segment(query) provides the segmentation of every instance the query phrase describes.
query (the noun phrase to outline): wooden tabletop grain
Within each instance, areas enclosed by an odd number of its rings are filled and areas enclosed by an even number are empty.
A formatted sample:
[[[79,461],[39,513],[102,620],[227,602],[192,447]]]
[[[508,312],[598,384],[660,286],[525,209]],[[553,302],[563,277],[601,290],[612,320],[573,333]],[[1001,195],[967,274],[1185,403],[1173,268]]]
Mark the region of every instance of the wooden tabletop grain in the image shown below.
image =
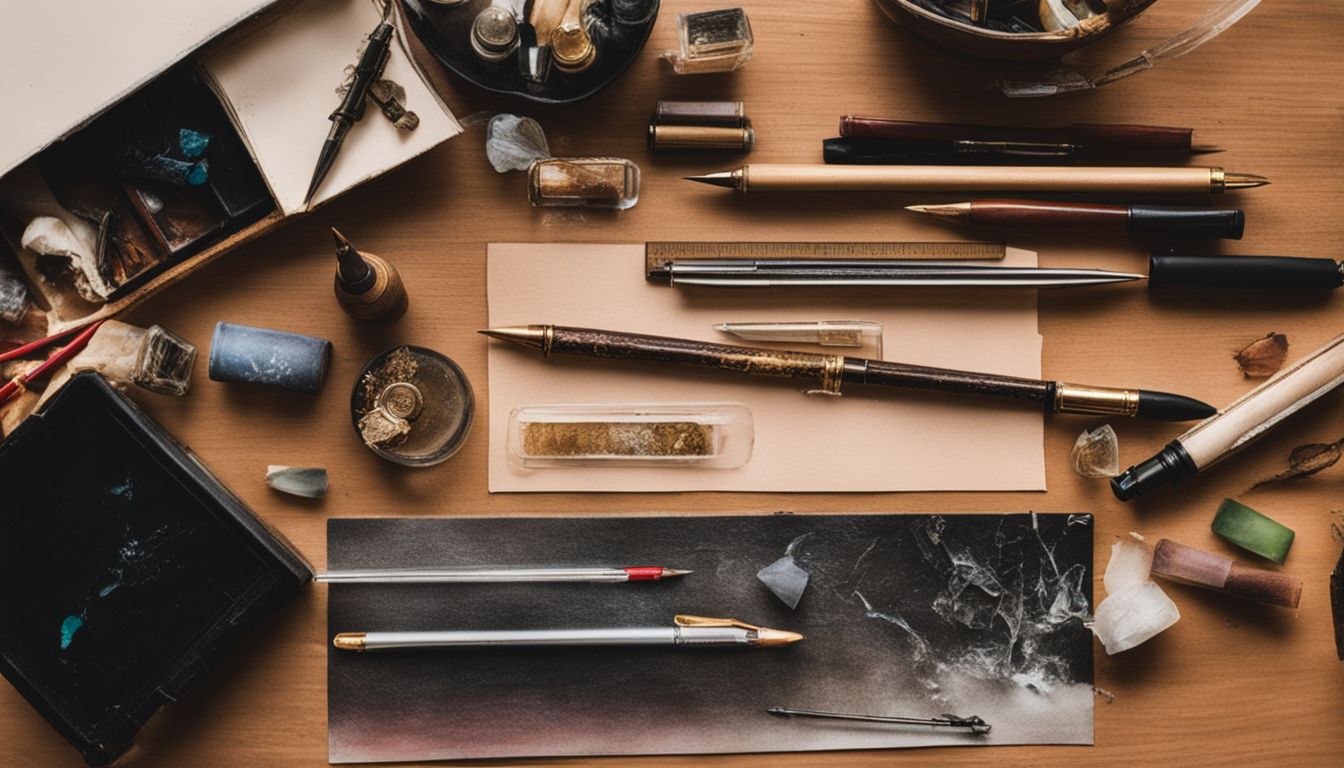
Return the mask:
[[[1208,530],[1221,499],[1234,495],[1297,530],[1286,570],[1306,582],[1299,611],[1263,608],[1177,585],[1166,587],[1184,615],[1176,626],[1148,644],[1113,658],[1096,648],[1096,684],[1114,697],[1096,700],[1096,747],[1013,747],[637,760],[648,765],[1024,765],[1076,763],[1127,766],[1174,759],[1187,764],[1337,764],[1344,749],[1344,664],[1335,658],[1327,577],[1341,548],[1330,534],[1331,511],[1344,507],[1344,466],[1294,484],[1248,493],[1252,481],[1279,470],[1293,445],[1344,436],[1344,394],[1330,395],[1246,452],[1178,490],[1132,506],[1114,501],[1104,482],[1082,479],[1069,469],[1068,450],[1087,419],[1054,418],[1046,428],[1047,493],[493,495],[486,491],[487,445],[483,418],[462,453],[439,467],[414,471],[380,461],[356,441],[347,410],[349,388],[365,359],[396,343],[415,343],[443,351],[464,366],[486,405],[485,285],[485,246],[490,241],[633,242],[686,239],[938,239],[961,235],[899,209],[901,205],[953,200],[920,195],[736,196],[679,180],[682,175],[729,167],[732,158],[649,156],[643,144],[648,115],[658,98],[741,98],[758,131],[756,162],[816,161],[842,113],[866,113],[918,119],[1038,124],[1102,121],[1194,126],[1198,141],[1228,148],[1204,159],[1273,178],[1273,186],[1214,201],[1247,209],[1246,239],[1209,247],[1228,253],[1340,257],[1344,121],[1344,6],[1334,0],[1266,2],[1220,39],[1183,58],[1100,91],[1049,101],[1006,101],[985,92],[989,80],[1025,70],[943,53],[889,23],[868,0],[746,0],[758,51],[743,71],[727,76],[674,77],[654,53],[672,45],[674,13],[715,7],[713,3],[668,0],[645,53],[622,80],[585,104],[559,109],[510,104],[441,79],[456,114],[509,110],[539,118],[557,155],[615,155],[634,159],[644,171],[640,203],[625,213],[543,211],[528,208],[522,174],[496,175],[483,159],[481,127],[227,256],[134,312],[129,321],[162,324],[202,347],[191,393],[180,399],[137,393],[136,398],[319,568],[325,563],[325,521],[337,516],[381,516],[669,513],[1068,511],[1096,514],[1097,598],[1110,542],[1132,529],[1231,554]],[[1206,294],[1155,296],[1136,286],[1041,294],[1045,375],[1081,381],[1151,386],[1225,404],[1251,388],[1231,358],[1239,347],[1271,331],[1287,333],[1295,357],[1343,331],[1340,295],[1318,301]],[[319,766],[326,762],[325,588],[315,585],[195,694],[155,716],[124,763],[133,766]],[[212,327],[219,319],[330,337],[336,351],[326,389],[314,398],[210,382],[203,363]],[[333,224],[362,248],[394,260],[410,288],[411,312],[392,328],[361,327],[341,313],[331,294]],[[8,685],[0,687],[0,765],[76,765],[78,756]],[[1148,245],[1113,238],[1027,236],[1013,244],[1040,250],[1042,264],[1144,271]],[[1160,40],[1214,4],[1167,0],[1087,54],[1112,64]],[[333,493],[317,504],[271,493],[263,480],[267,463],[326,466]],[[1177,425],[1116,422],[1125,463],[1144,459],[1181,430]],[[559,765],[630,765],[636,760],[554,760]]]

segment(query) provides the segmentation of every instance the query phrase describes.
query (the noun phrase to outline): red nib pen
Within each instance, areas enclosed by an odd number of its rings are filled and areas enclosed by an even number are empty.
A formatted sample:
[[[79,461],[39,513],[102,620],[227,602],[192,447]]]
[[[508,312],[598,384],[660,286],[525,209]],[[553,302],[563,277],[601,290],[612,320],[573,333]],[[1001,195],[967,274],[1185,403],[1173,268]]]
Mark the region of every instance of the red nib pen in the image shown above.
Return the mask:
[[[464,583],[565,582],[614,583],[637,581],[658,581],[691,573],[691,571],[655,566],[634,567],[561,567],[551,568],[529,567],[451,568],[395,569],[372,569],[322,572],[317,574],[316,581],[332,583]]]
[[[18,375],[0,387],[0,404],[7,402],[26,388],[26,384],[30,381],[42,378],[56,368],[66,363],[86,346],[103,321],[99,319],[78,333],[69,344],[62,348],[31,372]],[[15,359],[59,341],[73,332],[69,330],[64,332],[36,341],[5,353],[0,361]]]

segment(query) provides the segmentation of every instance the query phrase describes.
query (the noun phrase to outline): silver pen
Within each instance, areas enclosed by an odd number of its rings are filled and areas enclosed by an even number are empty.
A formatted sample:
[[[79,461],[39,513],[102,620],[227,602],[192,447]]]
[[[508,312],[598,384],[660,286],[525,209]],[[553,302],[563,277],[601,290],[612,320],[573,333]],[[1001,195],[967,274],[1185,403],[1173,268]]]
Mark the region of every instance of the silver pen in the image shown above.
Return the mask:
[[[569,582],[612,583],[636,581],[654,581],[686,575],[692,571],[655,566],[632,567],[504,568],[363,569],[320,572],[316,575],[316,581],[330,583],[364,583],[383,584],[414,583],[454,583]]]
[[[1143,280],[1145,275],[1095,269],[985,266],[967,266],[892,260],[840,260],[836,259],[802,260],[705,259],[679,262],[666,262],[649,271],[648,280],[676,286],[763,287],[816,286],[905,286],[1060,287],[1105,284]]]
[[[805,638],[799,633],[756,626],[735,619],[677,615],[671,627],[550,629],[543,630],[346,632],[333,637],[333,646],[340,650],[367,651],[436,648],[598,646],[726,646],[771,647],[791,644]]]

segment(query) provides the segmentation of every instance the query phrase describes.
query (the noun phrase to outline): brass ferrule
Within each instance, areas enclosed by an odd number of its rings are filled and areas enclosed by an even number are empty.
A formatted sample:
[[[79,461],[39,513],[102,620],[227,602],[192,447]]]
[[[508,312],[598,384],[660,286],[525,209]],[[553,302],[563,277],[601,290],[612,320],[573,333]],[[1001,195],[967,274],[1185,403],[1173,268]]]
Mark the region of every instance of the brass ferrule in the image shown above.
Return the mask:
[[[555,330],[554,325],[545,325],[541,327],[542,333],[542,344],[541,346],[543,357],[547,357],[551,353],[554,340]]]
[[[1128,390],[1055,382],[1054,412],[1062,413],[1135,416],[1139,408],[1139,391]]]
[[[366,633],[360,632],[352,633],[338,633],[333,639],[333,647],[340,650],[364,651],[366,647]]]
[[[1226,189],[1226,175],[1224,169],[1216,167],[1210,168],[1210,191],[1214,193],[1223,193]]]
[[[843,376],[845,363],[845,357],[840,355],[828,355],[823,357],[823,365],[818,389],[806,390],[805,393],[811,395],[815,394],[837,396],[842,395]]]
[[[743,166],[732,171],[732,177],[736,191],[744,193],[748,191],[748,187],[749,181],[747,167]]]

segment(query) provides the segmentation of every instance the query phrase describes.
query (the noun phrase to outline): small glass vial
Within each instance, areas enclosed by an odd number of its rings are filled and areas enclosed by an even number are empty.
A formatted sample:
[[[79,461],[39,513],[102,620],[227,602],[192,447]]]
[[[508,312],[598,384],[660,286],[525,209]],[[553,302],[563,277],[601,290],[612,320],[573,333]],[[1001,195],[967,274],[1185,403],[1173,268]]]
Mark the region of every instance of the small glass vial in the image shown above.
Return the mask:
[[[751,58],[753,51],[753,38],[745,9],[738,7],[711,11],[679,14],[676,22],[679,50],[663,52],[662,56],[670,61],[676,74],[690,74],[734,71],[741,67]]]
[[[522,406],[510,413],[507,442],[509,459],[512,466],[524,470],[584,466],[631,466],[737,468],[749,461],[754,443],[754,423],[750,409],[738,403],[657,403],[653,404],[607,405],[570,404]]]
[[[618,158],[552,158],[533,162],[529,169],[529,199],[534,207],[587,207],[623,210],[634,206],[638,200],[640,180],[639,168],[629,160]]]
[[[721,323],[714,326],[715,330],[735,336],[740,339],[757,341],[803,343],[834,347],[867,348],[873,351],[875,358],[882,359],[882,325],[878,322],[855,320],[827,320],[821,321],[750,322]]]
[[[120,384],[134,384],[144,389],[163,394],[181,396],[188,392],[191,372],[197,355],[196,347],[158,325],[145,329],[117,321],[105,321],[86,346],[70,363],[71,371],[90,370],[98,372],[110,381]]]

